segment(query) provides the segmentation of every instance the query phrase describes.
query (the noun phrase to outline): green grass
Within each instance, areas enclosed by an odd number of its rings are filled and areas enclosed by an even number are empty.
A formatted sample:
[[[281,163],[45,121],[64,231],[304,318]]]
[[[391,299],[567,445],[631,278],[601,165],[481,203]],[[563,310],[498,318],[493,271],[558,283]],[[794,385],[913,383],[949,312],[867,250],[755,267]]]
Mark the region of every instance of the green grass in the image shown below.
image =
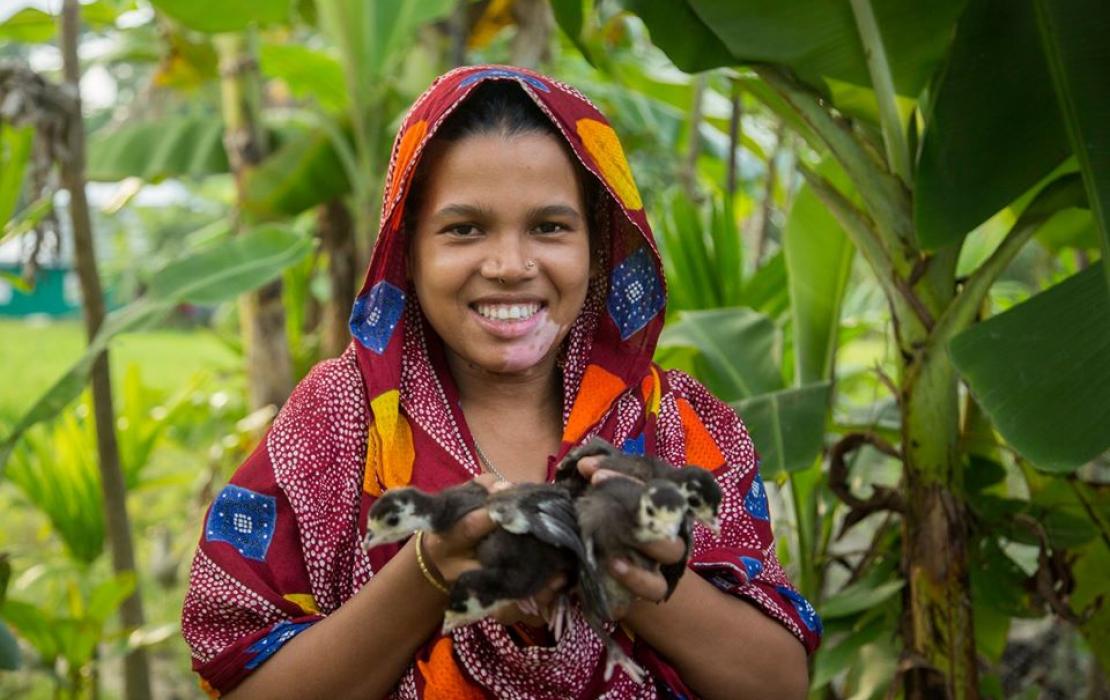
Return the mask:
[[[78,321],[50,323],[28,323],[21,320],[0,319],[0,363],[5,379],[0,385],[0,424],[14,422],[80,355],[85,343],[84,328]],[[128,364],[138,363],[144,385],[170,393],[177,390],[197,371],[217,372],[236,369],[240,359],[212,334],[203,330],[153,330],[122,335],[113,342],[110,349],[113,382],[118,384]]]

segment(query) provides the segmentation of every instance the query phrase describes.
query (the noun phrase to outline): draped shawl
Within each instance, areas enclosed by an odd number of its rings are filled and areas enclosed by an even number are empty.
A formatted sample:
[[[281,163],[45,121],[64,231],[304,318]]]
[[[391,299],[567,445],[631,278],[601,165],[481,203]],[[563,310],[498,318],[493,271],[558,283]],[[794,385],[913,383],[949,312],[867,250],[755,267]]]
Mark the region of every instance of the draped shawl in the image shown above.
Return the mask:
[[[395,141],[386,178],[379,233],[365,281],[349,319],[353,342],[340,357],[320,363],[301,381],[260,445],[216,497],[205,519],[184,605],[182,629],[203,687],[213,694],[229,691],[297,634],[335,610],[360,590],[402,546],[388,544],[365,553],[360,546],[369,507],[384,490],[406,484],[433,491],[470,479],[481,471],[440,340],[424,318],[405,269],[404,201],[422,152],[444,119],[483,81],[515,81],[550,119],[586,172],[601,183],[604,193],[592,218],[605,235],[596,236],[600,269],[562,349],[563,429],[560,453],[550,456],[548,478],[566,451],[597,434],[630,453],[656,455],[674,465],[693,464],[712,471],[723,492],[720,536],[696,525],[689,567],[726,593],[746,599],[794,634],[810,652],[818,645],[821,623],[810,604],[791,587],[775,555],[767,498],[758,468],[758,455],[740,417],[690,376],[653,365],[652,357],[663,322],[666,294],[661,261],[628,162],[610,123],[584,95],[561,82],[518,67],[470,65],[440,76],[409,110]],[[639,687],[620,671],[604,682],[604,645],[576,612],[566,633],[552,646],[528,646],[491,619],[427,640],[393,691],[398,698],[640,698],[693,696],[671,666],[642,641],[614,625],[617,641],[651,674]]]

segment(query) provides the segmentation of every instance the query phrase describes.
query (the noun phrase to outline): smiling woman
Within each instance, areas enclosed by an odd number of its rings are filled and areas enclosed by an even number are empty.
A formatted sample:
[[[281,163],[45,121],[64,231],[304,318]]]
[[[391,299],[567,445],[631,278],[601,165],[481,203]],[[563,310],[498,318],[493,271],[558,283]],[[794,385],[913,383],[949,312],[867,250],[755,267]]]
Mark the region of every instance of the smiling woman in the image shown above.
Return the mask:
[[[665,291],[661,265],[636,186],[615,134],[594,106],[571,87],[522,69],[485,66],[459,69],[438,79],[408,112],[394,148],[378,243],[351,318],[352,344],[340,358],[321,364],[301,383],[262,445],[214,501],[196,557],[182,624],[198,672],[213,691],[253,697],[596,698],[802,696],[806,685],[805,652],[817,646],[821,624],[809,604],[791,588],[777,560],[754,446],[737,415],[686,375],[657,368],[650,360],[663,322]],[[368,510],[387,489],[411,485],[432,493],[470,481],[550,482],[557,461],[595,435],[632,454],[654,454],[673,465],[693,464],[711,472],[722,492],[720,530],[694,526],[689,568],[665,603],[667,583],[656,568],[629,567],[621,558],[603,562],[638,601],[617,613],[616,643],[648,673],[642,681],[622,673],[606,677],[604,643],[576,609],[558,639],[514,605],[472,625],[441,633],[447,587],[476,565],[474,545],[495,527],[484,507],[473,511],[445,531],[362,550]],[[676,562],[686,545],[676,538],[643,547],[648,561]],[[546,585],[549,600],[569,583],[557,576]],[[603,473],[583,459],[581,472],[597,481]]]

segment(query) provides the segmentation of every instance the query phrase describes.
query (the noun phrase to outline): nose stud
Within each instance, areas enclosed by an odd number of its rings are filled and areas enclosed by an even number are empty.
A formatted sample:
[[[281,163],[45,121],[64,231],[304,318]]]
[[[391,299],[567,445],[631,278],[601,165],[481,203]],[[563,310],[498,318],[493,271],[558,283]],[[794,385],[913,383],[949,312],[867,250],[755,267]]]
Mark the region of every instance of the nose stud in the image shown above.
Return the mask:
[[[529,259],[525,263],[525,268],[530,270],[535,268],[536,264],[534,260]]]

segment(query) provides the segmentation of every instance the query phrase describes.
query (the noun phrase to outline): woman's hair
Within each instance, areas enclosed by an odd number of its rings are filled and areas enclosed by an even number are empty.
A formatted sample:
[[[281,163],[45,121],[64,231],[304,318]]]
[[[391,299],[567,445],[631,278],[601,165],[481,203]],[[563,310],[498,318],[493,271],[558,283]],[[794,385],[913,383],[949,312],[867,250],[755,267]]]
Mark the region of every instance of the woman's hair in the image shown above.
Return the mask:
[[[406,236],[414,233],[415,215],[419,210],[429,163],[435,160],[434,151],[428,152],[436,143],[456,142],[468,137],[495,134],[507,137],[536,133],[549,135],[558,141],[575,167],[582,190],[586,216],[592,244],[599,232],[598,205],[603,192],[599,181],[583,167],[556,126],[515,81],[486,81],[472,91],[466,98],[444,121],[437,130],[414,174],[407,199],[404,224]]]

